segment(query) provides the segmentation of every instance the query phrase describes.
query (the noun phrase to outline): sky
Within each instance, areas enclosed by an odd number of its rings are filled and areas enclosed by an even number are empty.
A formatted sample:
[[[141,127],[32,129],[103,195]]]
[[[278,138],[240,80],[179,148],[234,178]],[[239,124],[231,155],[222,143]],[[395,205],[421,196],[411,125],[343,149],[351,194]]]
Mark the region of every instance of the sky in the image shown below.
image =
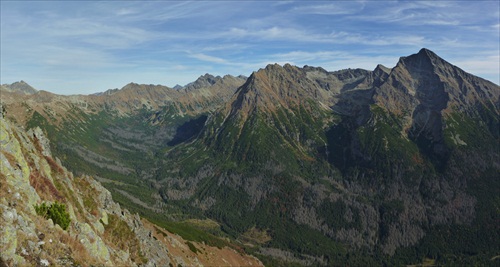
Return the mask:
[[[131,82],[172,86],[177,84],[184,85],[207,73],[214,75],[249,75],[270,63],[319,66],[329,71],[351,68],[374,69],[378,63],[393,68],[401,57],[416,53],[423,47],[430,49],[449,62],[471,73],[499,84],[500,76],[500,1],[268,1],[1,1],[0,82],[2,84],[23,80],[35,88],[59,94],[89,94],[122,87]]]

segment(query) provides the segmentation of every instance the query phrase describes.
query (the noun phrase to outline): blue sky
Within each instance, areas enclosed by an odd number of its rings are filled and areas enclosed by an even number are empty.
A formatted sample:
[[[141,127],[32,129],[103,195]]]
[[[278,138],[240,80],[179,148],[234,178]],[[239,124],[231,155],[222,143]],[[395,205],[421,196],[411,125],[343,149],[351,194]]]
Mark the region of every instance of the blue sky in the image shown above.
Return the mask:
[[[186,84],[206,73],[217,75],[248,75],[270,63],[321,66],[330,71],[348,68],[374,69],[379,63],[393,68],[400,57],[416,53],[422,47],[429,48],[445,59],[467,71],[499,84],[500,68],[500,5],[498,1],[252,1],[79,1],[7,1],[1,0],[1,61],[0,84],[24,80],[36,88],[60,94],[88,94],[121,87],[130,82],[167,85]]]

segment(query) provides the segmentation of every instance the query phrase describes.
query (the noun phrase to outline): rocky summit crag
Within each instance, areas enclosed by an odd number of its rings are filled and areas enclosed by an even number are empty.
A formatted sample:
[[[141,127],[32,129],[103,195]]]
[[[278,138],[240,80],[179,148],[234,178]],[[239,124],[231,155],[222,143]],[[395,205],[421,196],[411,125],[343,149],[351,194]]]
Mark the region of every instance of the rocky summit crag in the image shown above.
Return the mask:
[[[9,85],[10,84],[5,84],[1,85],[1,89],[6,91],[19,93],[24,94],[33,94],[37,93],[37,90],[30,86],[30,85],[23,81],[18,81],[20,82],[15,82]]]
[[[41,91],[26,96],[2,89],[2,100],[8,120],[29,128],[38,127],[48,136],[53,153],[74,173],[94,175],[122,205],[159,224],[196,226],[206,233],[225,238],[270,265],[352,265],[357,266],[427,264],[460,265],[496,265],[499,259],[500,231],[498,227],[500,203],[500,153],[500,89],[498,85],[470,74],[447,62],[428,49],[422,49],[416,54],[401,58],[393,69],[378,64],[374,70],[348,69],[330,72],[318,67],[271,64],[245,77],[205,75],[185,87],[174,89],[158,85],[129,84],[122,88],[91,96],[60,96]]]

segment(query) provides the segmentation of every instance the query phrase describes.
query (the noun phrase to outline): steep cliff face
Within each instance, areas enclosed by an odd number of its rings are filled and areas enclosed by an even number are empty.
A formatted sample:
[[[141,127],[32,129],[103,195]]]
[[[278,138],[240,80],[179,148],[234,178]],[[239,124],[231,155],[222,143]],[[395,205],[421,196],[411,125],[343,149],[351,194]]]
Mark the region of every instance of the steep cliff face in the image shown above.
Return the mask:
[[[450,145],[445,143],[445,132],[452,128],[451,118],[460,114],[477,121],[481,121],[486,124],[492,134],[498,137],[499,125],[498,115],[500,111],[500,92],[497,85],[485,80],[467,73],[436,55],[433,51],[423,48],[416,54],[401,58],[381,85],[374,88],[374,103],[400,119],[404,133],[417,144],[422,152],[433,159],[434,163],[438,165],[443,165],[451,152]]]
[[[54,159],[50,151],[49,142],[40,129],[36,128],[27,132],[13,125],[0,114],[0,237],[0,265],[5,266],[167,266],[172,264],[189,265],[220,265],[226,262],[232,265],[262,265],[257,259],[243,255],[229,248],[219,249],[195,242],[187,242],[180,237],[157,227],[124,209],[112,199],[110,192],[89,176],[75,176],[64,168],[58,159]],[[192,247],[211,252],[206,255],[191,252]]]

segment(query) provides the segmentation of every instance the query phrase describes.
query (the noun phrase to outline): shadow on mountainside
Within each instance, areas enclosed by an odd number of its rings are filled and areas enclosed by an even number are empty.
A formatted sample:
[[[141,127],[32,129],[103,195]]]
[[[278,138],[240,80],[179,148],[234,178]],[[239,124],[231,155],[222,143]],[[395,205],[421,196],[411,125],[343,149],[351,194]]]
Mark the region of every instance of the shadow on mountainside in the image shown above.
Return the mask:
[[[198,118],[192,119],[186,122],[177,128],[176,132],[172,140],[167,143],[167,145],[172,146],[174,146],[189,140],[197,136],[201,131],[208,117],[205,115],[203,115],[199,117]]]

